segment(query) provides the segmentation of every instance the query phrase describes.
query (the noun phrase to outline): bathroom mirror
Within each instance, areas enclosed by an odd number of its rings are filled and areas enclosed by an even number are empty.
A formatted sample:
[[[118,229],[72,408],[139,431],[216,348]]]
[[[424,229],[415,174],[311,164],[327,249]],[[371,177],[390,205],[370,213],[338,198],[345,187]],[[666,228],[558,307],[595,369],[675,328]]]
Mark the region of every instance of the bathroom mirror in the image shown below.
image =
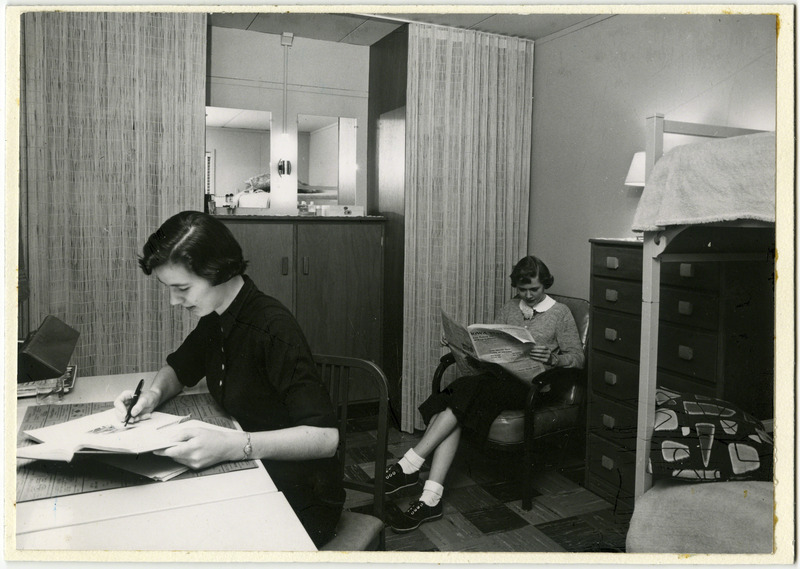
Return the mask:
[[[302,201],[312,201],[317,205],[338,205],[341,197],[354,199],[356,188],[356,118],[350,118],[299,114],[297,118],[298,134],[298,155],[296,168],[298,183],[298,204]],[[348,199],[344,199],[345,203],[353,203]]]
[[[224,203],[226,195],[242,192],[251,185],[256,189],[269,190],[271,112],[218,107],[206,107],[206,129],[205,154],[206,193],[215,194],[217,204]]]

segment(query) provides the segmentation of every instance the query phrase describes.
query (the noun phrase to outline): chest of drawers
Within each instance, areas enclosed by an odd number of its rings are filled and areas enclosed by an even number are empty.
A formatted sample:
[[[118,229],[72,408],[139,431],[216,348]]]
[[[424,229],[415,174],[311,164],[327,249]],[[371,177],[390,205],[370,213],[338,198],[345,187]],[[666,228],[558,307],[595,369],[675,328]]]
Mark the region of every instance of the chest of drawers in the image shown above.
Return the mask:
[[[772,417],[772,376],[766,377],[765,370],[772,369],[772,331],[774,295],[770,286],[770,263],[699,261],[662,263],[660,295],[657,385],[667,388],[727,399],[761,418]],[[617,506],[618,513],[631,512],[633,505],[642,301],[642,243],[635,240],[592,239],[591,244],[591,332],[587,418],[587,449],[586,488]]]

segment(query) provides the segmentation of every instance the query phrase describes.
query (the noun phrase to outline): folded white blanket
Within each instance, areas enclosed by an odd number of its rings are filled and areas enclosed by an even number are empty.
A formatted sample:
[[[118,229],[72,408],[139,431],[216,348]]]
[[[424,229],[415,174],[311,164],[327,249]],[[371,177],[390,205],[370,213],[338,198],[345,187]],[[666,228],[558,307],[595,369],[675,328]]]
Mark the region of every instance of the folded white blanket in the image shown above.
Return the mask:
[[[634,231],[653,231],[667,226],[741,220],[775,221],[775,133],[769,132],[684,145],[672,149],[657,162],[647,182],[635,214],[632,227]]]

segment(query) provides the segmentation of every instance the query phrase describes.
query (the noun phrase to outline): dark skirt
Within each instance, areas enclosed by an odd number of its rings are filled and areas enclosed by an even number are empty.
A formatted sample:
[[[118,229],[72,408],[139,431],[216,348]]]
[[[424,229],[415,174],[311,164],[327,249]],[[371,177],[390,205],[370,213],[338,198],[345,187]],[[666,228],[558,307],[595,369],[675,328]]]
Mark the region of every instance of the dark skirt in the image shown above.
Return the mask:
[[[341,515],[346,496],[342,483],[338,460],[332,458],[301,461],[262,461],[276,486],[284,495],[317,548],[322,546],[335,536],[335,529]]]
[[[461,377],[451,383],[439,393],[432,395],[418,407],[426,426],[434,415],[448,408],[452,410],[462,428],[470,438],[481,444],[485,442],[492,423],[502,411],[523,409],[530,386],[523,382],[507,376],[503,377],[488,373],[478,375]]]

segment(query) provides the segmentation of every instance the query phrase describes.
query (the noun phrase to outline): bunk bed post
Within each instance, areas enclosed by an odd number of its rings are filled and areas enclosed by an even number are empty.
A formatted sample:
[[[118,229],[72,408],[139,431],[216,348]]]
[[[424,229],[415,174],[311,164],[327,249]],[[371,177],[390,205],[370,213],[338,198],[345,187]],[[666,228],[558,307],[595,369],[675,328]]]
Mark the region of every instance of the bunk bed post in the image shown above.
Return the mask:
[[[660,293],[659,288],[661,263],[658,254],[664,249],[659,248],[658,233],[648,232],[644,236],[643,249],[642,295],[642,305],[638,407],[634,500],[638,500],[652,485],[651,475],[647,471],[653,422],[655,413],[655,394],[658,352],[658,328]]]
[[[655,413],[657,377],[659,324],[661,266],[662,260],[661,256],[672,239],[686,227],[676,226],[659,231],[644,232],[643,249],[642,296],[642,307],[637,429],[634,500],[636,500],[652,486],[652,477],[647,471]]]
[[[665,243],[656,232],[645,232],[643,244],[642,304],[638,406],[634,500],[637,500],[653,484],[647,468],[654,415],[654,408],[658,349],[658,327],[660,292],[660,260],[658,256],[663,251]],[[656,113],[646,118],[646,181],[649,177],[655,164],[663,153],[664,114]]]
[[[664,115],[657,113],[647,118],[646,123],[646,172],[645,181],[649,178],[651,172],[655,164],[663,154]]]

